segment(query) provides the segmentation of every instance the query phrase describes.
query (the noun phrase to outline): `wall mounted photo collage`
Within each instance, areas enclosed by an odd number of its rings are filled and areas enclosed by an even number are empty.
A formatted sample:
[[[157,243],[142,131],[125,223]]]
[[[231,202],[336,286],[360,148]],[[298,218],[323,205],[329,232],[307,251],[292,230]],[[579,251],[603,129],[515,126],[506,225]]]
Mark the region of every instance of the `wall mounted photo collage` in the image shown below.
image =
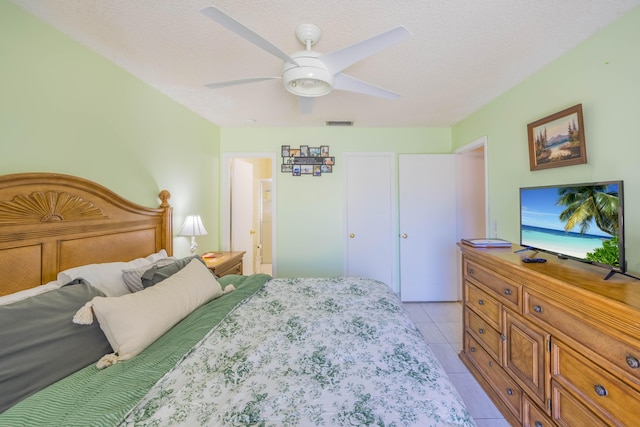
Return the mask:
[[[332,173],[336,158],[329,155],[329,146],[325,145],[318,147],[311,147],[306,145],[302,145],[298,148],[293,148],[289,145],[281,145],[281,154],[283,161],[281,167],[281,172],[286,173],[290,173],[294,176],[310,175],[315,176],[320,176],[325,173]]]

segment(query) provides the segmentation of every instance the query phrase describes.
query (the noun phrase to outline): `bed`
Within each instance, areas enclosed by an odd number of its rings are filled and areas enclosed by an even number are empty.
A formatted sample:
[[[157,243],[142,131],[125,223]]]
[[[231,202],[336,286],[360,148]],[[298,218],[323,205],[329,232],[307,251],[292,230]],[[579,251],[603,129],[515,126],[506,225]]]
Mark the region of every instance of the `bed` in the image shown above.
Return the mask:
[[[3,366],[0,370],[0,426],[41,425],[264,426],[474,426],[474,422],[438,362],[388,286],[375,280],[342,277],[328,278],[272,278],[266,275],[214,277],[197,257],[173,258],[170,194],[160,191],[158,208],[141,207],[88,180],[61,174],[30,173],[0,176],[0,313]]]

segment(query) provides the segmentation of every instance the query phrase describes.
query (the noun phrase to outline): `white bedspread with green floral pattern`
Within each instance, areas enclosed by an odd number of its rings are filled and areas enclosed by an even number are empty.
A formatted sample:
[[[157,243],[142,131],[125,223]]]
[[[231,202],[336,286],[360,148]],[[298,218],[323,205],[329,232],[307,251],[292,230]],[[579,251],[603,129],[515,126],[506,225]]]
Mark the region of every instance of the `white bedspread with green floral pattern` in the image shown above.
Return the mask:
[[[473,421],[437,360],[426,345],[414,324],[409,320],[397,298],[385,284],[368,279],[334,278],[330,279],[274,279],[233,311],[152,388],[148,394],[127,416],[122,425],[194,426],[474,426]]]

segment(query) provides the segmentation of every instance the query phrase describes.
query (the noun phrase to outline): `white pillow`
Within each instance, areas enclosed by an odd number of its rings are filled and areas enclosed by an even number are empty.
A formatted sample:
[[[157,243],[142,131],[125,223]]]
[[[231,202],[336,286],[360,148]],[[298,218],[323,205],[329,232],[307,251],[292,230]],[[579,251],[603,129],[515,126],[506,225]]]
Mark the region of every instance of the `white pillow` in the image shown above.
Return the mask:
[[[155,253],[150,255],[145,258],[146,259],[152,263],[156,262],[163,259],[168,258],[168,255],[165,249],[161,249],[158,253]]]
[[[46,292],[60,288],[63,284],[57,281],[51,281],[49,283],[13,293],[0,297],[0,305],[4,305],[19,301],[27,298],[33,296]]]
[[[150,287],[138,292],[116,297],[96,297],[76,314],[73,322],[90,324],[91,320],[84,319],[87,307],[91,307],[116,355],[108,355],[99,361],[98,367],[101,368],[135,356],[194,310],[210,300],[223,295],[222,287],[205,265],[193,259],[189,264],[177,273],[154,286]],[[228,287],[228,291],[234,290]]]
[[[126,269],[131,269],[143,266],[151,266],[152,262],[144,258],[139,258],[128,262],[119,262],[92,264],[76,267],[59,272],[57,278],[58,282],[65,284],[72,280],[80,277],[85,279],[94,287],[101,291],[107,296],[115,297],[131,293],[126,285],[122,276],[122,271]]]

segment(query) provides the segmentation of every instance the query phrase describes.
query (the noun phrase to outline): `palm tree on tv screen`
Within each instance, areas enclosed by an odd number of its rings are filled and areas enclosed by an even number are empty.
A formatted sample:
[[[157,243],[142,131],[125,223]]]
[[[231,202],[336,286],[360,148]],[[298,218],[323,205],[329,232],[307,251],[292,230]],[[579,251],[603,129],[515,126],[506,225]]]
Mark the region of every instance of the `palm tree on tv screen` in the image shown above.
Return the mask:
[[[600,185],[598,186],[568,187],[559,188],[558,192],[560,196],[556,204],[567,207],[560,215],[560,220],[565,223],[565,230],[569,231],[576,226],[580,226],[580,233],[583,234],[587,232],[589,228],[591,219],[593,219],[598,228],[604,232],[614,237],[618,234],[618,192],[606,192],[608,185]]]
[[[592,252],[587,253],[586,258],[591,261],[599,262],[611,265],[619,265],[618,240],[618,191],[607,191],[608,185],[564,187],[558,190],[559,198],[556,204],[567,208],[561,212],[559,217],[565,224],[565,231],[571,231],[575,226],[579,226],[581,235],[589,230],[591,219],[599,229],[612,236],[611,240],[603,241],[602,248],[597,248]]]

